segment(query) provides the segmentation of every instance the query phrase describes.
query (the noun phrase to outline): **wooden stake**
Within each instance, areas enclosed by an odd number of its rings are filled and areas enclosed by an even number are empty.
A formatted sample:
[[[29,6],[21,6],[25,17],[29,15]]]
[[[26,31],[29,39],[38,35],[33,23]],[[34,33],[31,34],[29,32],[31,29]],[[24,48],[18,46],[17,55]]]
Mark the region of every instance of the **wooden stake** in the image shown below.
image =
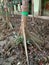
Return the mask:
[[[26,34],[25,33],[26,29],[27,17],[25,13],[23,12],[28,12],[28,0],[22,0],[22,10],[23,14],[22,14],[21,27],[21,32],[24,38],[24,45],[26,57],[27,63],[27,65],[29,65],[29,62],[27,49],[26,38]]]

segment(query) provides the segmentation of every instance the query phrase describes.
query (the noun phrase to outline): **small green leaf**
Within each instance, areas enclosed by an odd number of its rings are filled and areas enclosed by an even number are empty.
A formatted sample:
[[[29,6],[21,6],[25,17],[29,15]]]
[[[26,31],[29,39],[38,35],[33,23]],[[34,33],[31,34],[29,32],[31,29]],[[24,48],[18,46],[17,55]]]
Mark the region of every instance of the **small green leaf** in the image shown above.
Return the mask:
[[[18,36],[16,40],[16,45],[18,45],[18,44],[23,42],[23,36]]]

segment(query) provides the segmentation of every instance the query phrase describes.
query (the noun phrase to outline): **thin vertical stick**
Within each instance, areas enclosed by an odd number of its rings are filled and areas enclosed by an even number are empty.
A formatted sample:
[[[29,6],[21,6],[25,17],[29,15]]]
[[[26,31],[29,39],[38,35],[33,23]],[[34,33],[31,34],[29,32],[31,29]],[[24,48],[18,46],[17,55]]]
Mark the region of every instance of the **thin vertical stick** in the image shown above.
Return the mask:
[[[26,25],[25,21],[26,23],[27,19],[25,16],[22,16],[22,20],[21,24],[22,28],[21,26],[23,36],[24,38],[24,42],[23,40],[24,44],[25,51],[26,57],[27,65],[29,65],[29,61],[27,48],[26,40],[26,36],[25,32],[26,30],[25,29]]]
[[[29,65],[29,61],[27,48],[26,39],[26,33],[25,35],[26,27],[27,19],[26,12],[28,12],[28,0],[22,0],[22,10],[23,14],[22,14],[21,27],[21,31],[23,35],[24,39],[24,45],[26,57],[27,65]]]

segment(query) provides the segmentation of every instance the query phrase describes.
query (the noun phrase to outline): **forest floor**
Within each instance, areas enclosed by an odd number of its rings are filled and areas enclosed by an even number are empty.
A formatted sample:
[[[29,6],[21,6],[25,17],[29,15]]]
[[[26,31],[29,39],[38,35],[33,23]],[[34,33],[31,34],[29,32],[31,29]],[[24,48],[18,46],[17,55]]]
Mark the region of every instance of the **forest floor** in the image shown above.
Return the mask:
[[[20,28],[21,18],[20,16],[13,16],[15,17],[10,17],[10,21],[13,27],[12,31],[11,29],[7,23],[5,23],[5,21],[1,19],[0,20],[0,65],[27,65],[26,57],[25,52],[24,46],[22,41],[22,37],[21,36],[19,38],[18,34]],[[33,18],[28,18],[27,27],[27,28],[31,33],[34,32],[37,36],[38,37],[44,41],[44,42],[42,45],[39,41],[39,44],[38,44],[42,51],[41,51],[36,47],[32,41],[27,40],[27,48],[29,57],[29,61],[30,65],[49,65],[49,22],[45,20],[37,19],[35,18],[33,22],[32,19]],[[16,38],[17,36],[19,39],[20,40],[16,41],[15,36],[16,34]],[[20,43],[16,43],[20,41],[21,41]],[[14,35],[13,33],[14,31],[15,33]]]

